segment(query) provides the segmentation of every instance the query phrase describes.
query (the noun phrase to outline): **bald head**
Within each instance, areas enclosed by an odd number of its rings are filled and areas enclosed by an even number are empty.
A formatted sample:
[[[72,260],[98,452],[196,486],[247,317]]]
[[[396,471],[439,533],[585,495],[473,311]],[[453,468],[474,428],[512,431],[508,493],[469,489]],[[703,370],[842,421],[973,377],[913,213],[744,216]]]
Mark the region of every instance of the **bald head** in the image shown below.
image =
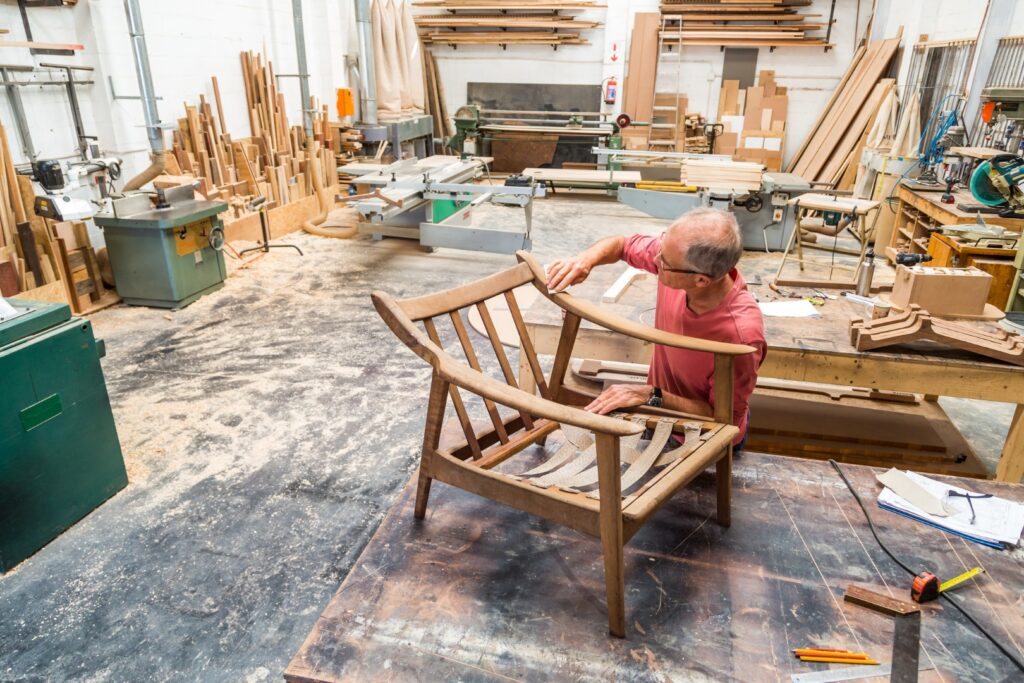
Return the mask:
[[[702,207],[694,209],[682,215],[671,225],[666,233],[662,248],[671,263],[684,264],[686,268],[705,274],[713,280],[717,280],[730,272],[739,261],[742,254],[742,238],[737,221],[731,213],[718,209]]]

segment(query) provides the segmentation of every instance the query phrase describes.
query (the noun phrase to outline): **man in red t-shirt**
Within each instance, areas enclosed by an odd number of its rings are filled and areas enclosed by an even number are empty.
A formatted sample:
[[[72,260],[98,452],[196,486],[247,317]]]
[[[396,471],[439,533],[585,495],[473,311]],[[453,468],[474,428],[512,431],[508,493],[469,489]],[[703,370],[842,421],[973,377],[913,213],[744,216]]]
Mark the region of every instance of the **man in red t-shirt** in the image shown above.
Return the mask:
[[[700,207],[682,215],[662,236],[616,236],[604,239],[574,257],[557,260],[548,267],[548,287],[558,292],[587,278],[593,267],[621,260],[658,276],[655,327],[664,331],[703,339],[753,346],[758,352],[735,357],[733,421],[741,431],[734,444],[741,447],[746,435],[749,397],[755,387],[758,369],[767,351],[761,310],[735,267],[742,254],[741,234],[735,219],[729,212]],[[608,386],[586,409],[602,415],[621,408],[647,404],[709,417],[713,415],[713,354],[656,345],[646,385],[624,384]]]

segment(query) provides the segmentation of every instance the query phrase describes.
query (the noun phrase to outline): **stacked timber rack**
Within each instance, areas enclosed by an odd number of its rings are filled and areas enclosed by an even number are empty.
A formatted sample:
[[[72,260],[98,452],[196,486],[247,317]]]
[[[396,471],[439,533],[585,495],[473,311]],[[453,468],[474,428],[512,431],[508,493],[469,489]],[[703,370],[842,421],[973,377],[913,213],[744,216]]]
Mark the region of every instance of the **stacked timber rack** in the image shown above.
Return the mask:
[[[685,185],[718,190],[738,192],[758,191],[762,188],[763,165],[759,163],[733,161],[713,159],[686,159],[682,161],[680,181]]]
[[[232,213],[224,220],[228,224],[251,213],[250,202],[257,196],[265,196],[272,209],[314,196],[313,163],[306,150],[307,137],[303,125],[289,125],[285,110],[284,96],[277,89],[271,64],[254,53],[242,52],[241,59],[251,136],[235,139],[227,132],[217,79],[212,77],[213,104],[201,93],[198,105],[184,104],[185,117],[178,119],[178,128],[173,135],[173,161],[167,169],[169,175],[156,178],[155,187],[168,187],[199,179],[199,193],[210,199],[218,198],[229,203]],[[336,183],[335,148],[351,147],[356,135],[329,123],[327,105],[320,107],[312,98],[308,105],[313,114],[313,155],[324,188]]]
[[[76,314],[90,313],[120,301],[116,293],[105,288],[100,275],[100,264],[89,237],[83,222],[55,222],[36,215],[34,211],[34,189],[30,177],[16,173],[4,129],[0,125],[0,296],[68,304]]]
[[[548,45],[557,50],[558,46],[589,44],[580,34],[578,29],[593,29],[601,26],[601,22],[581,19],[561,13],[567,11],[591,10],[606,7],[587,0],[518,0],[510,2],[502,0],[424,0],[415,4],[418,8],[448,12],[448,14],[421,14],[415,17],[416,26],[426,30],[419,35],[425,44],[446,44],[456,49],[460,45],[501,45],[504,50],[509,44]]]
[[[824,110],[786,170],[802,177],[809,181],[836,182],[841,179],[851,163],[856,165],[862,147],[881,105],[895,85],[894,79],[883,78],[899,47],[903,29],[896,38],[876,41],[859,48],[853,57],[851,64],[833,93]]]
[[[822,15],[801,13],[799,8],[811,6],[813,0],[662,0],[661,11],[666,23],[662,37],[666,44],[729,46],[766,46],[773,50],[778,47],[820,47],[828,50],[836,2],[832,0],[830,15],[827,21],[808,22],[807,19],[817,19]]]

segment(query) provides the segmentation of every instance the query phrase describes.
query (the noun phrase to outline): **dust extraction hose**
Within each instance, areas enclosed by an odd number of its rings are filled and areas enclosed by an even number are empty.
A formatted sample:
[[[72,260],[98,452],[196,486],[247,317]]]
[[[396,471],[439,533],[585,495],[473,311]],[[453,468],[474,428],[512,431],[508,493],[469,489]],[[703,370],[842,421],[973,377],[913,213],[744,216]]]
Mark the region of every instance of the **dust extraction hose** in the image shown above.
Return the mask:
[[[307,136],[306,145],[307,171],[313,173],[313,182],[319,208],[319,214],[302,223],[302,229],[307,233],[322,237],[348,239],[354,237],[357,233],[357,227],[345,228],[328,228],[320,227],[325,221],[333,203],[328,191],[324,188],[318,156],[313,153],[313,136]]]
[[[160,176],[166,170],[168,152],[162,151],[151,155],[152,162],[149,166],[125,184],[122,191],[130,191],[140,189],[142,186]]]

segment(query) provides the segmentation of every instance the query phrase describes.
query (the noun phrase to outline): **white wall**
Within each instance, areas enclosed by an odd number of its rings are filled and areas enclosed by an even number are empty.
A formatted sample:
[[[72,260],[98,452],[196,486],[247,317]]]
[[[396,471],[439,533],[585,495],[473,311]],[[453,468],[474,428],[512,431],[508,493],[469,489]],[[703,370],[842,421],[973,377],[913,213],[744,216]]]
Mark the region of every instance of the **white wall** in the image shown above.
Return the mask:
[[[659,0],[606,0],[607,9],[579,13],[580,18],[594,18],[605,23],[602,28],[581,31],[592,44],[585,46],[563,46],[556,52],[549,48],[530,46],[511,46],[505,51],[495,46],[460,46],[457,50],[441,45],[430,48],[438,61],[450,113],[467,101],[467,82],[599,84],[608,76],[616,76],[621,91],[623,80],[623,67],[628,55],[633,15],[638,12],[658,12]],[[778,84],[789,89],[788,133],[786,143],[787,156],[796,151],[847,67],[859,34],[864,33],[870,2],[862,2],[859,23],[856,12],[857,4],[849,0],[838,0],[836,10],[836,22],[832,36],[833,49],[826,53],[820,48],[779,48],[774,52],[760,47],[758,69],[774,69]],[[721,81],[724,54],[718,47],[688,46],[683,49],[678,91],[688,95],[691,110],[715,116]],[[657,87],[659,91],[676,91],[677,69],[675,58],[661,61]],[[830,0],[815,0],[805,13],[823,15],[809,20],[826,22],[830,7]],[[594,102],[580,104],[583,110],[619,111],[617,107]],[[610,61],[613,44],[617,47],[618,60]]]
[[[290,0],[140,0],[143,21],[161,120],[171,124],[184,115],[183,102],[197,103],[200,92],[213,102],[210,76],[217,75],[229,133],[241,138],[250,134],[238,53],[249,49],[263,52],[274,64],[276,73],[298,72]],[[123,0],[83,0],[74,7],[29,9],[29,16],[36,41],[79,42],[86,48],[74,57],[30,56],[27,49],[0,47],[0,63],[32,65],[41,62],[74,63],[93,66],[95,84],[81,89],[79,96],[87,133],[98,134],[103,151],[125,157],[125,177],[148,165],[148,149],[141,104],[138,100],[114,100],[107,78],[111,78],[117,95],[138,95],[138,89]],[[311,93],[333,109],[335,88],[349,86],[344,64],[353,7],[351,0],[304,0],[303,7]],[[72,119],[63,88],[57,87],[22,88],[22,97],[40,159],[75,155],[76,149]],[[10,39],[24,39],[19,12],[15,3],[0,4],[0,25],[11,28]],[[301,123],[298,79],[282,79],[290,123]],[[0,98],[0,117],[6,127],[16,162],[25,161],[6,98]]]

